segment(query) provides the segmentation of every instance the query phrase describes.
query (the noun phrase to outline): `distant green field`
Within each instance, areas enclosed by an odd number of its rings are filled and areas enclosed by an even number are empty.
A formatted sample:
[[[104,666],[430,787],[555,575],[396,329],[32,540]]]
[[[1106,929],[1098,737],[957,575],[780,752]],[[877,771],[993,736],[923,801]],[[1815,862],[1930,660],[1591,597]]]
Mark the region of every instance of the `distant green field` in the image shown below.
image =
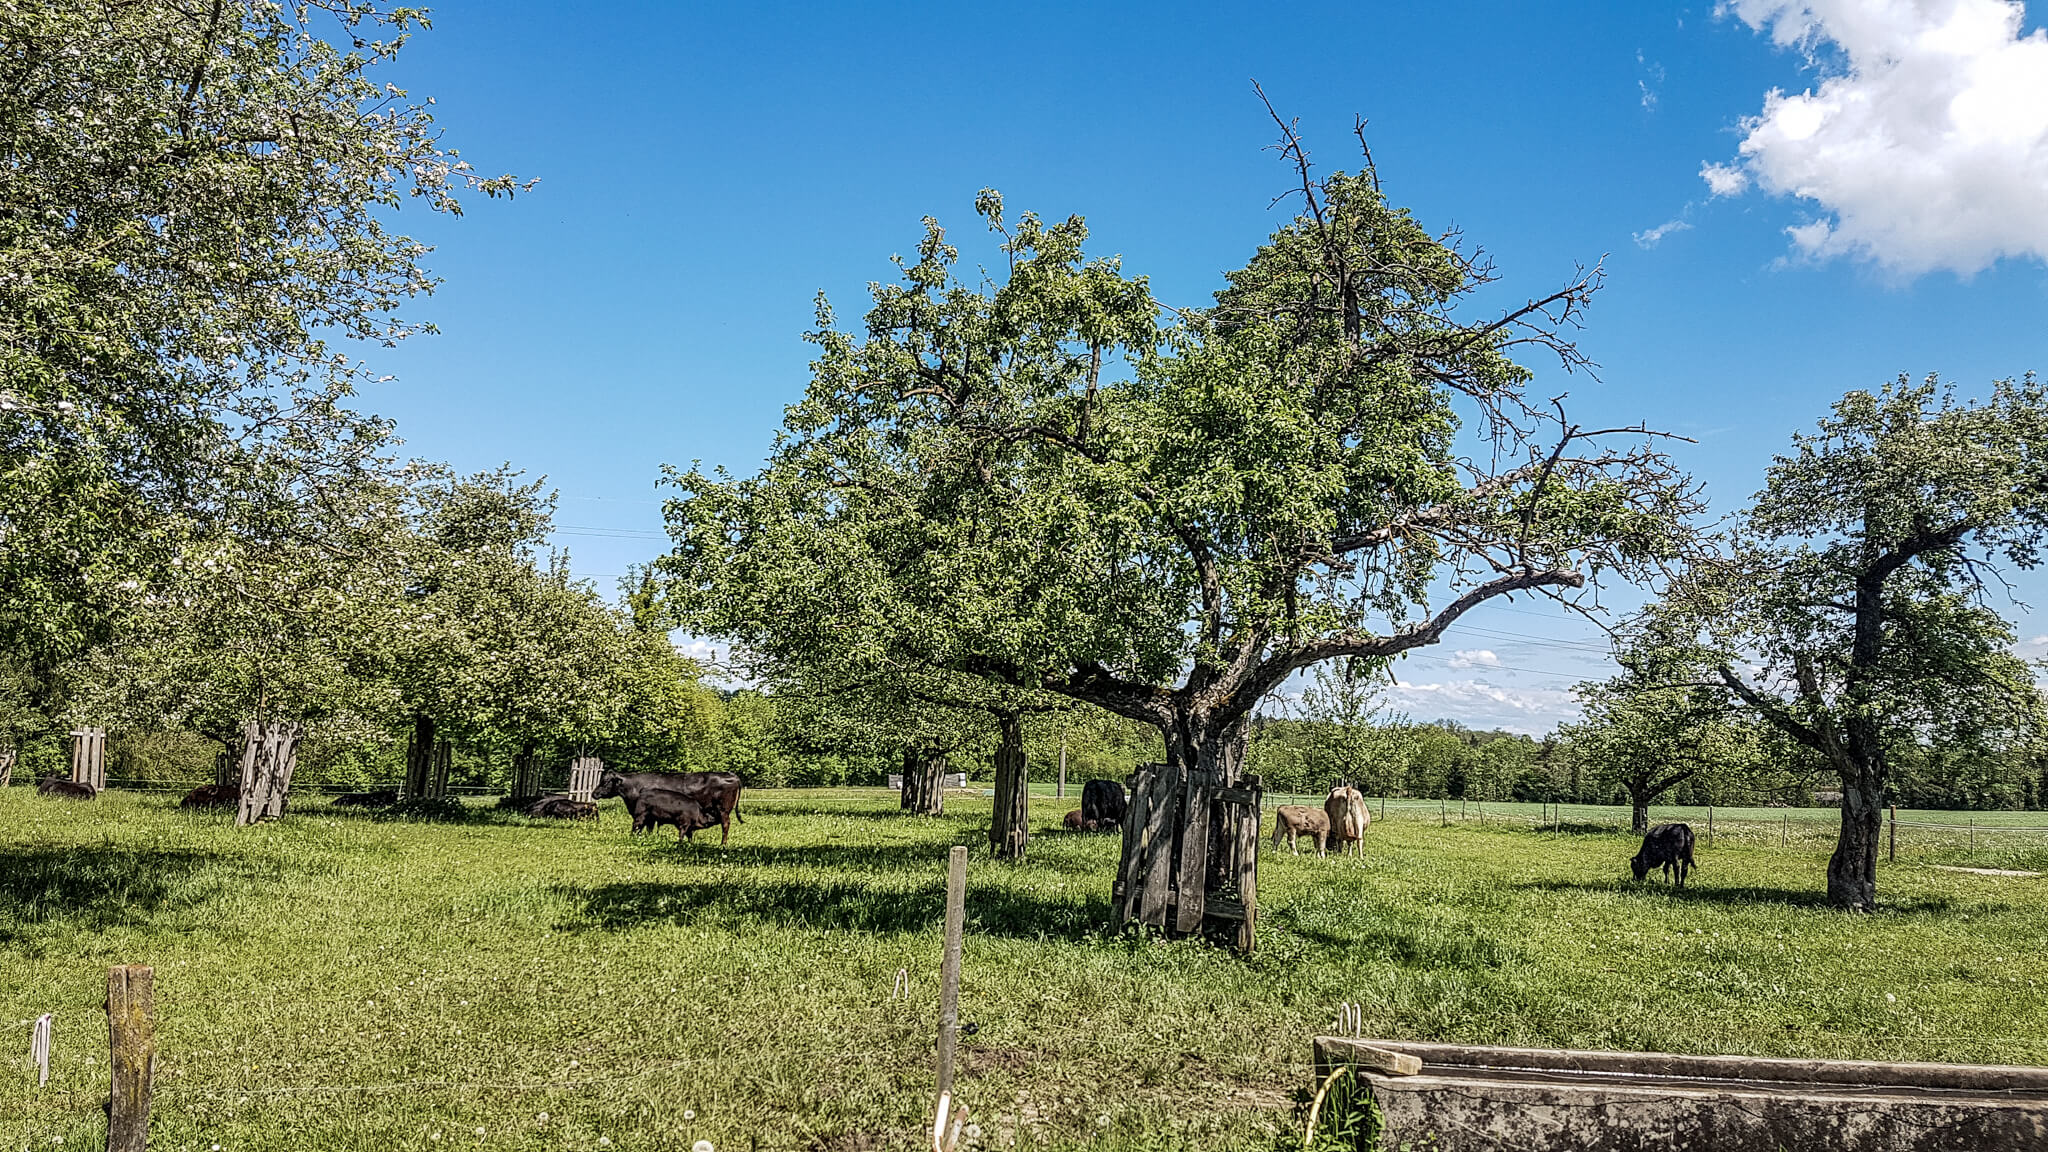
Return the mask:
[[[1373,826],[1362,861],[1269,854],[1261,873],[1260,951],[1252,958],[1105,932],[1115,838],[1050,832],[1064,805],[1039,797],[1031,861],[1017,868],[985,860],[986,800],[956,795],[945,819],[901,817],[887,792],[748,793],[731,846],[629,838],[615,803],[594,826],[550,826],[485,811],[460,824],[383,821],[306,802],[278,826],[235,830],[224,815],[178,813],[169,797],[111,794],[92,804],[58,804],[16,787],[0,794],[0,1021],[11,1038],[0,1082],[0,1148],[95,1147],[104,1138],[106,966],[129,961],[157,966],[160,1059],[154,1149],[682,1149],[703,1138],[722,1150],[911,1148],[930,1104],[944,851],[974,844],[962,1014],[979,1027],[966,1041],[960,1090],[994,1147],[1275,1150],[1295,1120],[1311,1034],[1328,1027],[1343,1000],[1362,1004],[1368,1034],[1453,1041],[1763,1054],[2048,1063],[2048,879],[1988,877],[1934,868],[1958,863],[2048,870],[2048,838],[2014,834],[1998,849],[1928,846],[1883,869],[1879,915],[1830,912],[1821,901],[1829,813],[1793,815],[1786,848],[1742,828],[1703,850],[1694,888],[1682,893],[1625,880],[1633,841],[1564,810],[1561,832],[1537,827],[1538,806],[1486,806],[1487,824],[1412,811]],[[52,1083],[37,1090],[25,1064],[29,1018],[57,1013]],[[908,972],[909,997],[891,999],[898,969]]]

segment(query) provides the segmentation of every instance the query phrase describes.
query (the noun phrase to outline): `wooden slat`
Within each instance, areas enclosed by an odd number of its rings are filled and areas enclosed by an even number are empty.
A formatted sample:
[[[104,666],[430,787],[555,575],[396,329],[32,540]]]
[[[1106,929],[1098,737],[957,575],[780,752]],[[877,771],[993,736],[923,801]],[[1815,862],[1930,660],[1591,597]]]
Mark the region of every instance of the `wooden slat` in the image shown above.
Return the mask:
[[[1174,823],[1178,819],[1181,796],[1180,775],[1170,764],[1159,768],[1152,778],[1147,816],[1141,839],[1142,862],[1141,866],[1142,890],[1139,895],[1138,919],[1143,923],[1165,929],[1167,909],[1173,900],[1174,862]]]
[[[1210,854],[1210,832],[1216,785],[1214,774],[1197,768],[1190,770],[1185,785],[1184,800],[1176,821],[1181,825],[1178,861],[1176,930],[1181,933],[1192,933],[1200,927],[1206,902]]]
[[[1315,1037],[1314,1042],[1315,1062],[1319,1075],[1325,1075],[1339,1064],[1350,1064],[1354,1069],[1388,1076],[1410,1076],[1420,1074],[1424,1061],[1418,1056],[1344,1037]]]

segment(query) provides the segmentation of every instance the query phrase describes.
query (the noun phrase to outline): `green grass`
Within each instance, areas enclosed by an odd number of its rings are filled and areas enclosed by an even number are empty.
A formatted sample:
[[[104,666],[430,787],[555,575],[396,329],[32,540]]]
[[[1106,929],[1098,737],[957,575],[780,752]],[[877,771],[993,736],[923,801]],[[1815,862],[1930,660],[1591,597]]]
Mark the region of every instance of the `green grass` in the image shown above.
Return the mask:
[[[1929,849],[1883,869],[1879,915],[1850,917],[1822,906],[1826,836],[1719,841],[1685,894],[1625,881],[1632,840],[1615,834],[1398,819],[1374,824],[1362,861],[1269,855],[1262,870],[1259,954],[1245,961],[1201,945],[1123,938],[1105,932],[1115,837],[1041,834],[1021,868],[983,859],[987,803],[965,800],[944,820],[906,818],[875,794],[748,793],[732,845],[630,839],[615,802],[596,826],[545,825],[487,812],[463,824],[382,821],[309,803],[275,826],[235,830],[224,815],[176,812],[169,797],[110,794],[94,804],[61,804],[16,787],[0,794],[0,1137],[0,1149],[98,1146],[106,1091],[105,968],[128,961],[156,966],[160,1056],[153,1149],[683,1149],[701,1137],[721,1150],[910,1148],[930,1107],[944,854],[951,843],[975,844],[961,1013],[979,1029],[964,1042],[960,1092],[994,1146],[1121,1149],[1283,1148],[1307,1080],[1308,1041],[1348,1001],[1362,1003],[1367,1034],[1466,1042],[1982,1062],[2048,1063],[2048,879],[1996,879],[1937,870],[1963,850]],[[25,1064],[29,1017],[57,1013],[51,1085],[37,1090]],[[2039,846],[1975,863],[2048,866]],[[908,969],[910,997],[890,999],[897,969]],[[1041,801],[1037,822],[1048,829],[1064,808]]]

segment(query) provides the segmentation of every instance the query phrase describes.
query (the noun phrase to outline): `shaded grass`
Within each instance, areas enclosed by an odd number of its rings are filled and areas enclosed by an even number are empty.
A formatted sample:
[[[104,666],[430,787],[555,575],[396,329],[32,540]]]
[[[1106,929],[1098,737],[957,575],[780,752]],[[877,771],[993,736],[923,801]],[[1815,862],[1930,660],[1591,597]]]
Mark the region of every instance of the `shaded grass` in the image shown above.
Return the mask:
[[[157,966],[161,1065],[153,1148],[675,1148],[706,1137],[723,1150],[908,1148],[929,1105],[944,856],[955,842],[973,846],[962,1018],[978,1026],[963,1046],[961,1091],[994,1143],[1049,1148],[1273,1148],[1307,1079],[1308,1040],[1347,1001],[1363,1004],[1368,1033],[1445,1041],[1765,1054],[2016,1062],[2048,1061],[2047,881],[1960,876],[1907,860],[1882,872],[1880,914],[1850,917],[1822,905],[1826,842],[1717,845],[1685,892],[1626,880],[1627,836],[1394,820],[1373,826],[1362,860],[1267,855],[1261,874],[1260,951],[1250,959],[1106,930],[1116,837],[1041,833],[1021,868],[985,860],[986,803],[949,798],[954,816],[902,818],[889,797],[749,793],[732,844],[631,836],[615,802],[595,824],[560,824],[483,809],[460,821],[374,820],[309,802],[278,825],[235,830],[226,814],[178,813],[169,800],[112,794],[91,805],[58,805],[13,788],[0,794],[0,1023],[57,1012],[52,1085],[36,1091],[14,1055],[0,1081],[0,1148],[99,1142],[105,1089],[104,968],[125,961]],[[899,968],[912,994],[890,999]]]

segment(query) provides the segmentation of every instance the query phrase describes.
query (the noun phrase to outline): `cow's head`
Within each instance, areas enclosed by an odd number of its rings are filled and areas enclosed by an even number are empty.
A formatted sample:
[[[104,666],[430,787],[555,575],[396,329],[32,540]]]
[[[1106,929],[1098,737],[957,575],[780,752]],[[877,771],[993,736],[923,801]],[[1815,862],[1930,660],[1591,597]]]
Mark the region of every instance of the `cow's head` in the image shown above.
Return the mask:
[[[1635,881],[1643,881],[1647,876],[1651,866],[1647,856],[1640,852],[1629,861]]]
[[[620,795],[618,774],[609,768],[605,768],[600,771],[598,780],[592,791],[591,795],[593,800],[609,798]]]

